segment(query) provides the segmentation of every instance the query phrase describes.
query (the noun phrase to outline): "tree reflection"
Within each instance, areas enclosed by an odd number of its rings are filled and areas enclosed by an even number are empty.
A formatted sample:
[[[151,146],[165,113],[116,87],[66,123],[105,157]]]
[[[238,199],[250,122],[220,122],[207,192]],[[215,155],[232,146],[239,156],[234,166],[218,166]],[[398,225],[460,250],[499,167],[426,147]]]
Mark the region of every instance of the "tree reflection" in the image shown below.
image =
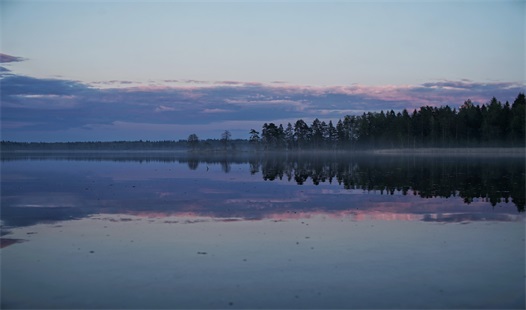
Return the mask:
[[[282,179],[283,175],[294,176],[295,183],[302,185],[310,179],[315,186],[325,182],[331,183],[334,178],[346,189],[361,189],[365,191],[375,191],[392,195],[399,191],[406,196],[410,190],[415,194],[423,198],[442,197],[462,197],[465,203],[471,203],[476,198],[480,198],[494,206],[501,202],[509,202],[510,198],[520,212],[524,212],[525,202],[525,172],[524,163],[519,159],[494,160],[486,159],[430,158],[395,157],[354,158],[350,159],[336,158],[288,156],[268,158],[262,160],[263,179],[268,180]]]
[[[367,156],[345,153],[323,154],[281,153],[251,154],[247,153],[233,154],[186,154],[160,153],[130,154],[124,153],[84,154],[76,153],[11,155],[2,157],[2,161],[19,160],[130,161],[143,162],[173,162],[186,163],[190,170],[198,170],[199,163],[218,164],[224,173],[230,173],[233,164],[248,164],[250,174],[260,173],[265,181],[284,180],[302,185],[310,181],[315,185],[327,182],[332,184],[336,182],[345,189],[360,189],[366,191],[375,191],[391,195],[398,193],[405,195],[412,194],[425,198],[442,197],[461,197],[466,204],[481,199],[494,206],[500,203],[513,203],[520,212],[524,212],[526,203],[525,194],[525,164],[523,158],[510,158],[500,159],[481,157],[461,158],[457,157]]]
[[[252,176],[253,175],[259,172],[260,168],[260,164],[259,160],[255,159],[256,158],[251,158],[249,161],[250,172]]]
[[[199,160],[195,159],[191,159],[189,160],[188,160],[187,164],[190,170],[197,170],[197,169],[199,165]]]
[[[290,154],[275,154],[271,156],[255,157],[248,160],[251,174],[256,174],[261,167],[262,178],[267,181],[282,180],[293,181],[299,185],[311,182],[315,185],[326,182],[331,183],[335,182],[347,189],[360,189],[366,191],[375,191],[391,195],[398,193],[405,195],[412,193],[423,198],[444,197],[461,197],[465,203],[470,204],[477,198],[489,202],[493,207],[502,202],[511,202],[515,204],[519,212],[523,212],[525,208],[525,166],[521,159],[455,158],[421,157],[364,157],[356,156],[349,158],[342,156],[325,156]],[[220,163],[223,171],[229,172],[229,159],[223,159]]]
[[[98,171],[106,169],[106,165],[90,165],[94,172],[88,176],[75,165],[65,165],[64,169],[54,169],[63,157],[38,155],[29,159],[41,158],[58,161],[54,163],[36,163],[37,170],[17,170],[24,165],[14,165],[10,168],[26,177],[20,178],[17,172],[2,180],[2,220],[5,226],[27,226],[43,221],[52,222],[84,217],[90,214],[144,212],[148,213],[179,212],[192,212],[205,215],[259,219],[269,212],[280,213],[302,210],[332,212],[352,209],[347,203],[348,196],[323,196],[323,191],[308,194],[318,200],[310,204],[302,199],[297,201],[292,187],[280,188],[280,183],[311,184],[327,187],[327,183],[348,190],[373,191],[387,195],[415,195],[423,198],[444,197],[460,197],[447,203],[441,218],[430,217],[428,221],[463,221],[471,212],[463,212],[468,215],[450,215],[449,211],[452,204],[454,209],[466,209],[456,203],[463,200],[467,204],[484,201],[493,206],[503,203],[513,203],[520,213],[525,210],[525,164],[522,158],[491,159],[487,158],[363,156],[348,153],[316,154],[281,153],[270,155],[244,153],[241,157],[225,154],[160,155],[156,157],[152,154],[116,157],[105,153],[103,158],[89,155],[89,160],[119,161],[136,161],[141,168],[133,172],[135,164],[125,165],[131,169],[129,178],[108,178],[114,173],[120,177],[121,169],[119,164],[96,178]],[[242,164],[254,178],[262,178],[261,182],[273,182],[278,183],[258,188],[256,183],[247,190],[247,182],[231,181],[213,174],[219,169],[207,170],[212,165],[219,167],[225,173],[239,173],[231,167]],[[170,172],[173,162],[187,166],[192,172],[176,174]],[[194,175],[194,170],[199,170],[203,177],[197,183],[186,184],[186,178]],[[167,164],[147,167],[147,162],[163,162]],[[385,198],[377,197],[384,201],[393,202],[402,197]],[[426,204],[422,203],[416,213],[425,212]],[[68,157],[67,160],[84,161],[83,157]],[[5,160],[29,160],[24,156]],[[336,198],[325,204],[325,197]],[[491,212],[493,219],[500,212]]]
[[[227,160],[224,160],[220,161],[221,168],[223,172],[228,173],[231,171],[231,163]]]

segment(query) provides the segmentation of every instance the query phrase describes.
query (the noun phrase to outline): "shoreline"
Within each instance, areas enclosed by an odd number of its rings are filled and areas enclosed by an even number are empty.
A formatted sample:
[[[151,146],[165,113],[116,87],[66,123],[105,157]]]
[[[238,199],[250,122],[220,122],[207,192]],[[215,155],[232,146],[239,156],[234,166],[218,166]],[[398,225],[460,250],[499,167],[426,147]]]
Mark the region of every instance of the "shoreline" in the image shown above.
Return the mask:
[[[274,155],[326,155],[330,156],[337,155],[355,155],[378,156],[451,156],[484,157],[526,157],[526,148],[520,147],[465,147],[463,148],[404,148],[382,149],[346,150],[329,150],[325,149],[317,150],[266,150],[260,151],[248,150],[226,151],[196,151],[176,149],[172,150],[165,149],[161,150],[149,149],[137,150],[1,150],[0,154],[9,156],[40,155],[44,156],[49,155],[86,155],[90,156],[115,154],[113,155],[146,156],[157,155],[178,157],[182,155],[186,157],[200,157],[204,155],[213,156],[245,156]]]

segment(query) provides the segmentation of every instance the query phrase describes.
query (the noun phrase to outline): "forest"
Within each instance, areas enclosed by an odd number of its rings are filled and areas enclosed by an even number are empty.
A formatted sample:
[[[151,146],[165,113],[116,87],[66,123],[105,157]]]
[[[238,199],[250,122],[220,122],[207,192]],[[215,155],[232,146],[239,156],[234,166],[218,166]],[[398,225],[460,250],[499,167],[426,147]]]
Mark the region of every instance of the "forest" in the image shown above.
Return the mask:
[[[469,99],[457,110],[448,106],[438,107],[425,106],[415,110],[411,113],[406,110],[396,113],[392,110],[385,112],[368,112],[360,116],[348,115],[341,119],[334,125],[331,120],[327,123],[316,118],[311,125],[300,119],[293,124],[289,123],[285,126],[272,123],[263,124],[261,134],[252,128],[249,140],[253,146],[267,150],[272,149],[356,149],[389,148],[442,147],[523,147],[525,143],[525,110],[526,102],[524,93],[520,93],[511,105],[507,102],[503,104],[494,97],[488,103],[481,106],[473,104]]]

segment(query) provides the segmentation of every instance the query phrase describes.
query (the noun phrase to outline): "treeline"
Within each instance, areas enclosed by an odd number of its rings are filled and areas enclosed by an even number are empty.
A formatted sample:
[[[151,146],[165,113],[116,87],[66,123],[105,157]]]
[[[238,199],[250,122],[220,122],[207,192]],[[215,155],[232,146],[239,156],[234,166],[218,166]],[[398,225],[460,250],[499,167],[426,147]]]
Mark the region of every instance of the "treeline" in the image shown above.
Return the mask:
[[[33,152],[62,151],[66,152],[71,151],[171,151],[186,150],[195,147],[187,140],[177,140],[179,141],[168,140],[160,141],[139,140],[135,141],[115,141],[103,142],[99,141],[77,142],[23,142],[1,141],[0,146],[2,151],[29,151]],[[201,149],[207,151],[224,149],[224,145],[223,141],[216,139],[206,139],[199,142]],[[247,144],[246,140],[229,140],[229,148],[234,150],[236,145],[243,144]]]
[[[163,150],[182,149],[186,148],[186,140],[173,141],[169,140],[161,141],[148,141],[138,140],[136,141],[119,141],[103,142],[99,141],[77,142],[23,142],[1,141],[1,147],[2,151],[10,151],[14,150],[19,151],[76,151],[80,150],[85,151],[97,151],[101,150],[108,151],[137,150]]]
[[[511,105],[507,102],[503,104],[494,97],[490,102],[481,106],[473,104],[469,99],[458,109],[448,107],[435,107],[425,106],[410,113],[406,110],[397,113],[393,111],[369,112],[359,116],[346,116],[334,125],[331,120],[327,123],[316,118],[311,125],[300,119],[293,124],[289,123],[285,127],[271,123],[264,123],[261,133],[253,129],[250,132],[249,142],[257,149],[332,149],[391,148],[434,147],[480,147],[484,146],[515,147],[525,146],[525,110],[526,102],[524,93],[520,93]]]

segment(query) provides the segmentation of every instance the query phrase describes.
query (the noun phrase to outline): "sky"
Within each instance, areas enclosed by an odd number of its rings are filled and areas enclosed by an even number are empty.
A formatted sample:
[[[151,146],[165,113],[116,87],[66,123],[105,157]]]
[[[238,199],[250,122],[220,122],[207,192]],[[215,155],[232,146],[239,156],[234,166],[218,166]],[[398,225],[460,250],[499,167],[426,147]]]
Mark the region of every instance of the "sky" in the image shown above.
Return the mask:
[[[424,105],[459,107],[467,98],[478,104],[488,103],[492,97],[512,103],[520,91],[525,92],[525,31],[526,2],[509,0],[479,1],[148,1],[95,0],[48,1],[0,0],[0,51],[1,131],[2,140],[20,141],[169,140],[185,139],[194,132],[201,138],[219,138],[224,130],[232,131],[232,138],[248,138],[250,128],[260,130],[264,122],[292,123],[301,118],[309,123],[315,118],[327,121],[368,112],[412,110]]]

